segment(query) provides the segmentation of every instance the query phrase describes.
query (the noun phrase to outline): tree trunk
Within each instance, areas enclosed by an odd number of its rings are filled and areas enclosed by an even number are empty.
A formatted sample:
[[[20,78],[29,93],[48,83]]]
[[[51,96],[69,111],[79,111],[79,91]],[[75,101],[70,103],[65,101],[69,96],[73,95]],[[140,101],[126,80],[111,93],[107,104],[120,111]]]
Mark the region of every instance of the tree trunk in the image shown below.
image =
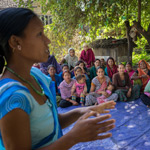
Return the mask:
[[[132,39],[129,34],[130,32],[131,27],[130,26],[129,21],[125,21],[126,28],[126,32],[128,44],[128,62],[132,63],[132,56],[133,48],[133,44]]]

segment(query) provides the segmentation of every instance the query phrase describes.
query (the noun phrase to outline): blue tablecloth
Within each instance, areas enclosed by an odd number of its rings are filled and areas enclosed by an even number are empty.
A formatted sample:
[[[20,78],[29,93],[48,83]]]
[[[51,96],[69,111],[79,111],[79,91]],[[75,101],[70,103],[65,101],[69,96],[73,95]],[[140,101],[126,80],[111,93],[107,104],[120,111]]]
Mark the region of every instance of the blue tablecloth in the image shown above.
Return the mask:
[[[112,114],[112,118],[116,119],[116,124],[115,122],[116,127],[112,130],[111,131],[113,135],[112,137],[104,140],[99,140],[91,142],[78,143],[69,150],[150,150],[150,109],[145,106],[140,99],[134,101],[130,102],[117,102],[116,108],[115,109],[110,111],[110,114]],[[58,113],[63,113],[73,109],[82,106],[70,106],[72,107],[64,108],[58,108]],[[62,130],[65,135],[72,128],[74,124],[72,124],[72,125]]]

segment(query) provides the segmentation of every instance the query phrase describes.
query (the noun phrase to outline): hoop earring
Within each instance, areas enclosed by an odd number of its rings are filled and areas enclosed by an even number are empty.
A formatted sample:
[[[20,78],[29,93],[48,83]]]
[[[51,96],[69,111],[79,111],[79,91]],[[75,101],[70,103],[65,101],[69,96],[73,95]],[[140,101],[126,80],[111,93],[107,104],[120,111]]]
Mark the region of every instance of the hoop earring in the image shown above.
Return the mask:
[[[22,51],[21,50],[21,46],[19,45],[17,45],[18,50]]]

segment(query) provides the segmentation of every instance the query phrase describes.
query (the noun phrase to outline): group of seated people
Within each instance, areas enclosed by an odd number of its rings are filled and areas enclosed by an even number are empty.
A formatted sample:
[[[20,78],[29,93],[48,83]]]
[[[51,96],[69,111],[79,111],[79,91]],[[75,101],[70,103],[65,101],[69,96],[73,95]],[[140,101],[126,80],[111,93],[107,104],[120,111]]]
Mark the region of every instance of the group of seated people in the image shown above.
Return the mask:
[[[150,67],[148,63],[144,60],[139,61],[138,68],[135,72],[132,68],[132,64],[130,63],[116,65],[114,60],[111,56],[107,59],[106,64],[104,59],[96,59],[91,49],[85,43],[84,49],[81,53],[80,60],[75,55],[75,51],[72,47],[68,50],[68,54],[63,59],[60,64],[62,70],[57,74],[57,66],[54,64],[50,64],[47,68],[47,73],[50,78],[55,82],[56,94],[57,101],[59,106],[64,108],[69,106],[76,105],[88,106],[96,104],[104,103],[104,102],[112,100],[117,101],[117,100],[126,102],[127,101],[131,101],[136,99],[140,96],[143,102],[148,106],[150,105],[150,91],[149,89],[150,83],[148,82],[150,77]],[[84,56],[88,53],[85,52],[89,50],[88,55],[89,59]]]

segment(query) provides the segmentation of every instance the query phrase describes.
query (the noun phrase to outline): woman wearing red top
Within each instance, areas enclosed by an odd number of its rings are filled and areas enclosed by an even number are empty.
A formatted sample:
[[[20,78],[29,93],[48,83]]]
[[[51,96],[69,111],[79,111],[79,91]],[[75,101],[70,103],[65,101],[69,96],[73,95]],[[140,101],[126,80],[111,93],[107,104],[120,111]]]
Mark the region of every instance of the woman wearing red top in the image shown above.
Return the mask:
[[[80,60],[82,60],[86,63],[86,67],[89,68],[92,66],[93,66],[93,65],[95,61],[95,56],[91,48],[89,48],[88,44],[85,43],[83,46],[83,49],[80,56]]]

